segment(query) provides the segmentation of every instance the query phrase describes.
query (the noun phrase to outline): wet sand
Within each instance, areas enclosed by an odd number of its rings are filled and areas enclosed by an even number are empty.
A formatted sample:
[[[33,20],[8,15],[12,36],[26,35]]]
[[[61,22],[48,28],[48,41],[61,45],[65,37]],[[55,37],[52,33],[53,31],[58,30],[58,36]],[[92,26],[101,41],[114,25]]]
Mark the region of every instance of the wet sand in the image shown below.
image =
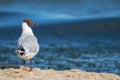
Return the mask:
[[[29,69],[28,67],[26,71],[25,71],[23,66],[21,66],[21,67],[17,69],[18,68],[14,69],[16,68],[10,68],[0,69],[0,80],[120,80],[120,76],[119,76],[115,74],[103,73],[87,72],[81,70],[75,69],[61,71],[57,71],[52,69],[44,70],[42,70],[38,68],[33,68],[33,71],[29,71]]]

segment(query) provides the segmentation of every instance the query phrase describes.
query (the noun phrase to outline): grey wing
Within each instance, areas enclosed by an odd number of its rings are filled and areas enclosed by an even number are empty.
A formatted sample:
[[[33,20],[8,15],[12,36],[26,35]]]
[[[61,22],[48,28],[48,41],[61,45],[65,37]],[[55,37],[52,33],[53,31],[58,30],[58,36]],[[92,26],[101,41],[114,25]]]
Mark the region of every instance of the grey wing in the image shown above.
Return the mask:
[[[26,53],[27,52],[33,52],[37,53],[39,50],[39,45],[36,37],[34,36],[27,36],[27,37],[19,39],[18,42],[18,46],[22,46]]]

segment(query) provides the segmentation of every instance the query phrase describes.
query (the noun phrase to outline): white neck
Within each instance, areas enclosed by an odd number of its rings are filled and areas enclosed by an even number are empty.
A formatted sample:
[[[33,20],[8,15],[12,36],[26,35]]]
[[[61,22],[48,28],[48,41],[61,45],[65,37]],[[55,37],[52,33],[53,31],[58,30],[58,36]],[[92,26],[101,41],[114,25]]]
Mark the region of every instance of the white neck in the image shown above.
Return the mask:
[[[24,23],[23,21],[22,26],[22,34],[25,34],[34,35],[32,30],[25,21]]]

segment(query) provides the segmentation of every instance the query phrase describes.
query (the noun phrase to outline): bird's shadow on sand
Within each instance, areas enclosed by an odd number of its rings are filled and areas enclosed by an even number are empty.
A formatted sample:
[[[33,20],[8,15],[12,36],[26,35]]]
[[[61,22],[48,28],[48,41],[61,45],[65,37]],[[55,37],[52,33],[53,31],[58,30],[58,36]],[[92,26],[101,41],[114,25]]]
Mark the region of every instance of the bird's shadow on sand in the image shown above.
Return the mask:
[[[21,67],[17,65],[6,65],[0,64],[0,69],[10,69],[8,68],[18,69]]]

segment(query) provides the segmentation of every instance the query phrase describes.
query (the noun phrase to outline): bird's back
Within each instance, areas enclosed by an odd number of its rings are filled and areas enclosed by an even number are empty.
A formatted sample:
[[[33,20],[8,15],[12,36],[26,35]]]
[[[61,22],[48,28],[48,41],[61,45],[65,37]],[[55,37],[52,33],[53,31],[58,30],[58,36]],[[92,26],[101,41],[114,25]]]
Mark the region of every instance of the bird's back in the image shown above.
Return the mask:
[[[24,37],[22,34],[18,40],[18,48],[22,46],[25,51],[28,52],[33,52],[37,53],[39,51],[39,47],[37,39],[34,35],[25,35],[24,33]]]

